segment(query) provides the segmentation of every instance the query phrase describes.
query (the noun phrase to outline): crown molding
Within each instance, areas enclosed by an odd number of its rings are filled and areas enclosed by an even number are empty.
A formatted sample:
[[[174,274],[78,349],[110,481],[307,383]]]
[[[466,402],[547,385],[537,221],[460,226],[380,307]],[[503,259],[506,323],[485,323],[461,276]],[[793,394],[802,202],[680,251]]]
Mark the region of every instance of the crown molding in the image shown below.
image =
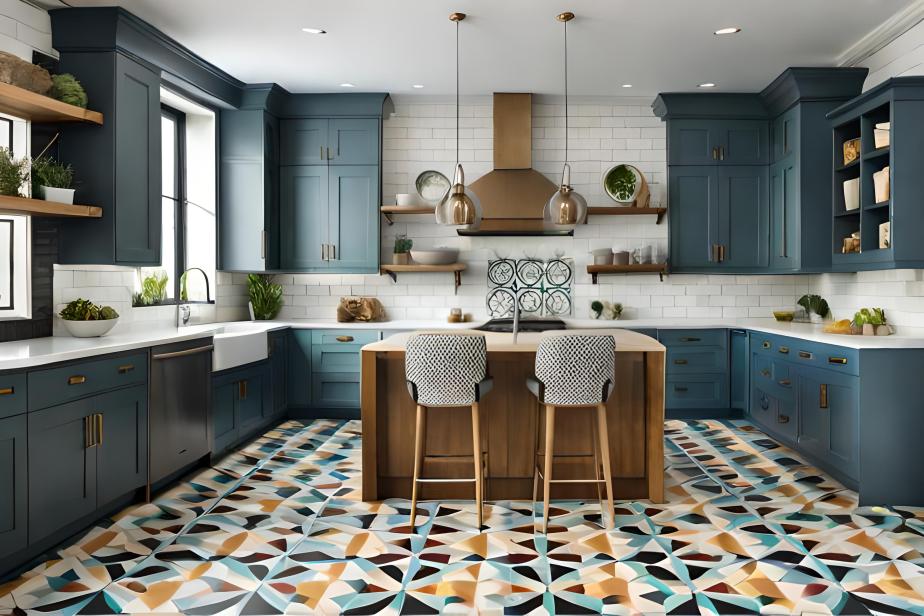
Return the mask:
[[[837,66],[856,66],[897,39],[924,19],[924,2],[916,1],[881,24],[840,55],[837,60]]]

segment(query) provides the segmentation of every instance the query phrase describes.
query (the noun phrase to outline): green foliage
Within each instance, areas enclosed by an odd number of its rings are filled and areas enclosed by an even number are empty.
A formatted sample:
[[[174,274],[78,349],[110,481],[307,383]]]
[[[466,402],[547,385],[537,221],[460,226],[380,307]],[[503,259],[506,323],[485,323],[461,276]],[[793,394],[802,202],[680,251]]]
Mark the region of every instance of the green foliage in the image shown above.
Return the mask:
[[[404,235],[399,235],[395,237],[394,251],[392,251],[396,254],[409,253],[413,245],[413,240],[409,239]]]
[[[65,165],[50,158],[42,156],[32,161],[32,178],[33,194],[38,194],[38,187],[43,186],[57,188],[67,189],[72,187],[74,172],[70,164]]]
[[[278,314],[283,304],[282,293],[282,286],[273,282],[273,276],[262,274],[249,274],[247,279],[248,293],[255,320],[271,320]]]
[[[118,318],[119,314],[111,306],[98,306],[87,300],[79,298],[67,304],[60,312],[59,315],[62,319],[70,321],[84,321],[109,320]]]
[[[619,165],[612,170],[605,178],[606,187],[611,195],[615,196],[619,201],[626,202],[630,200],[635,192],[637,180],[634,172],[629,166],[623,165]]]
[[[883,308],[862,308],[860,311],[856,312],[853,320],[853,324],[858,327],[868,324],[876,326],[885,325],[887,321]]]
[[[133,294],[133,306],[148,306],[162,303],[166,298],[166,291],[169,278],[165,272],[161,271],[145,277],[142,281],[141,291]]]
[[[0,195],[17,197],[21,195],[20,189],[23,183],[27,180],[29,175],[28,168],[28,161],[25,159],[17,160],[13,158],[11,152],[5,148],[0,148]]]
[[[802,296],[797,303],[800,306],[808,313],[815,313],[823,318],[828,316],[830,312],[829,306],[825,299],[818,295],[812,295],[808,294]]]
[[[52,76],[53,83],[50,95],[54,98],[60,101],[83,108],[87,108],[87,96],[84,89],[80,83],[72,74],[66,73]]]
[[[604,309],[603,303],[598,300],[591,301],[591,309],[594,314],[596,319],[599,319]]]

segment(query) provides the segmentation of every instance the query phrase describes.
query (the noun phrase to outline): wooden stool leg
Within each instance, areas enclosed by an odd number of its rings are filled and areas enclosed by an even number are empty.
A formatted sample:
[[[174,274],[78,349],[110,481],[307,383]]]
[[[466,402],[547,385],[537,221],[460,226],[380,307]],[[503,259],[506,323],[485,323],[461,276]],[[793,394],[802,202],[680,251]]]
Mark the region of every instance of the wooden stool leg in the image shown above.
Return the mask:
[[[533,487],[532,499],[533,501],[533,510],[537,500],[539,480],[539,463],[540,451],[539,447],[540,439],[540,426],[542,418],[542,411],[543,405],[539,404],[537,408],[534,448],[534,464]]]
[[[412,496],[410,522],[410,532],[414,533],[418,495],[418,481],[420,476],[424,453],[424,445],[426,437],[426,425],[425,408],[421,405],[417,405],[416,410],[415,444],[414,457],[414,463],[412,487]]]
[[[605,482],[608,507],[610,515],[610,521],[606,528],[612,529],[615,525],[615,520],[614,497],[612,483],[612,470],[610,462],[606,410],[606,406],[601,404],[597,407],[598,419],[598,428],[603,467],[604,478]]]
[[[475,498],[477,510],[477,521],[480,533],[483,525],[483,484],[481,452],[481,443],[479,413],[479,406],[477,402],[471,405],[472,422],[473,456],[475,479]]]
[[[550,492],[552,476],[554,445],[554,430],[555,408],[553,405],[546,405],[546,411],[545,434],[545,445],[543,471],[544,488],[543,519],[543,533],[547,533],[548,524],[550,509]]]
[[[599,482],[602,478],[600,472],[599,449],[600,441],[598,435],[599,431],[597,426],[598,420],[592,413],[591,417],[592,441],[592,446],[594,469],[594,479],[598,481],[595,485],[601,509],[601,513],[603,516],[603,497],[601,484]]]

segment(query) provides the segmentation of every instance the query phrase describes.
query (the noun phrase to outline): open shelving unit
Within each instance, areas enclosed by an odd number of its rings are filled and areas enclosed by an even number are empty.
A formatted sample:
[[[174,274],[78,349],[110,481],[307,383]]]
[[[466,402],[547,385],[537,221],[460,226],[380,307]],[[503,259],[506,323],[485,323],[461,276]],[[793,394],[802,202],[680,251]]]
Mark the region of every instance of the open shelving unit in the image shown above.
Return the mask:
[[[453,273],[455,292],[457,294],[458,288],[461,284],[461,274],[466,269],[466,265],[462,263],[452,263],[454,264],[438,265],[408,264],[406,265],[382,264],[380,268],[381,273],[386,274],[396,283],[398,273]]]
[[[41,217],[86,218],[100,218],[102,214],[102,208],[95,206],[66,204],[36,199],[6,196],[0,196],[0,212],[11,214],[20,214]]]
[[[0,83],[0,112],[5,113],[37,123],[85,122],[99,125],[103,125],[103,115],[98,112],[71,105],[43,95],[6,83]]]
[[[597,284],[599,275],[616,274],[649,273],[658,273],[661,281],[663,281],[664,275],[669,273],[668,264],[664,263],[661,264],[641,264],[619,265],[595,265],[591,264],[587,265],[587,271],[591,276],[592,280],[592,284]]]
[[[426,206],[420,206],[410,207],[391,205],[385,205],[380,207],[380,210],[389,226],[394,223],[393,216],[398,215],[434,215],[436,209]]]
[[[600,207],[588,207],[587,215],[629,216],[650,215],[656,216],[656,224],[660,224],[668,208],[660,207],[649,207],[643,208],[639,207],[619,206],[604,206]]]

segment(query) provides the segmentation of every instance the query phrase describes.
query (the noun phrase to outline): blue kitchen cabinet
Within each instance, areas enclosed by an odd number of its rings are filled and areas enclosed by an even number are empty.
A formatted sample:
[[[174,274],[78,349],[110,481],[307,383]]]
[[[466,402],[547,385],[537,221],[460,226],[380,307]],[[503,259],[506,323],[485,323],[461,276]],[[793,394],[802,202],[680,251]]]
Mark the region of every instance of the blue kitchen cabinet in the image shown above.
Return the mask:
[[[670,232],[669,236],[671,268],[675,271],[694,270],[698,271],[710,269],[717,258],[715,250],[717,231],[718,176],[714,167],[706,166],[671,167],[669,175],[670,221]]]
[[[27,455],[27,419],[25,413],[0,419],[0,554],[12,554],[26,548],[28,544],[27,522],[28,518]]]
[[[678,119],[670,122],[668,130],[669,149],[668,160],[669,165],[740,165],[767,164],[769,156],[769,129],[766,121],[759,119]]]
[[[295,271],[324,271],[328,269],[327,252],[330,211],[328,169],[325,165],[284,167],[282,171],[281,206],[281,219],[286,221],[281,230],[281,262],[283,269]]]
[[[310,118],[306,119],[286,119],[282,121],[280,161],[282,165],[322,165],[327,164],[328,132],[329,120],[325,118]]]
[[[0,419],[16,415],[26,411],[27,406],[26,385],[27,378],[25,374],[19,373],[0,374]]]
[[[146,484],[147,480],[148,446],[147,387],[142,385],[119,389],[92,398],[94,409],[98,415],[97,472],[98,489],[97,505],[101,507]]]
[[[271,384],[269,388],[272,400],[271,405],[271,414],[275,417],[280,417],[285,414],[288,404],[288,390],[289,335],[287,330],[279,330],[268,333],[270,373],[270,380]]]
[[[287,364],[287,396],[290,414],[305,415],[311,404],[311,365],[312,353],[311,330],[305,329],[290,329],[288,333]]]
[[[281,164],[286,166],[321,165],[378,165],[380,160],[379,118],[308,118],[306,119],[287,119],[282,121],[282,139]]]
[[[859,408],[858,377],[815,368],[801,368],[798,375],[799,421],[798,448],[827,463],[829,470],[836,470],[840,477],[845,476],[855,481],[859,478]]]
[[[213,455],[221,453],[239,441],[240,428],[236,411],[236,402],[238,385],[234,382],[221,379],[214,377],[213,382],[212,405],[213,441],[211,450]]]
[[[661,329],[658,333],[659,341],[666,346],[666,381],[665,406],[669,417],[692,417],[713,416],[717,413],[727,414],[729,410],[728,335],[726,328],[714,329]]]
[[[273,419],[270,367],[270,361],[262,361],[214,374],[212,380],[212,418],[213,436],[212,453],[213,457],[259,432],[263,428]]]
[[[749,339],[746,330],[738,329],[730,329],[729,334],[729,405],[732,410],[740,412],[746,412],[749,402],[749,377],[750,373],[749,360],[750,356],[749,347]]]

